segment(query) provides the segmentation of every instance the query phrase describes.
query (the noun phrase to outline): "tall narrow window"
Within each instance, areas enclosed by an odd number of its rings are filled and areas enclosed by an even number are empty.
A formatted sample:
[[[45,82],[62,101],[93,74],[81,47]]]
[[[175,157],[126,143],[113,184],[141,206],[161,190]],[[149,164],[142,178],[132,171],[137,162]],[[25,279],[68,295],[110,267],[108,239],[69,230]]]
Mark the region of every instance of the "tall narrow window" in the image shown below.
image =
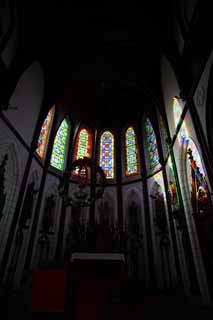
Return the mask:
[[[67,143],[68,139],[69,127],[70,127],[69,123],[67,119],[64,119],[61,124],[56,134],[53,147],[51,158],[51,162],[50,162],[52,166],[60,170],[63,170],[64,168],[65,156]]]
[[[79,131],[77,138],[75,150],[75,154],[74,158],[75,160],[80,159],[86,157],[90,158],[91,156],[91,135],[87,129],[84,128]],[[73,171],[73,175],[75,175],[79,174],[79,170],[77,167],[75,171]],[[83,168],[80,173],[80,175],[85,175],[85,168]]]
[[[48,113],[43,123],[38,140],[36,152],[42,160],[43,159],[44,159],[46,152],[47,147],[52,123],[55,110],[55,106],[53,106]]]
[[[147,118],[145,121],[145,140],[148,154],[149,162],[149,166],[151,170],[155,168],[159,163],[159,156],[158,149],[157,145],[156,136],[151,123],[149,119]]]
[[[87,157],[91,157],[91,135],[88,131],[88,130],[84,128],[79,131],[77,138],[75,155],[75,159],[77,159]]]
[[[126,176],[130,176],[136,174],[138,174],[138,151],[135,133],[133,127],[129,127],[126,131],[125,136],[125,142],[126,160]]]
[[[178,101],[178,99],[176,98],[174,98],[173,103],[173,108],[174,120],[176,128],[179,124],[181,120],[182,112],[182,107]],[[185,141],[187,141],[186,139],[188,136],[188,134],[186,126],[184,121],[182,121],[181,127],[179,133],[178,132],[179,141],[181,144]]]
[[[106,178],[110,179],[114,178],[114,139],[113,135],[110,131],[106,131],[101,135],[100,148],[100,165],[104,171],[106,175]]]

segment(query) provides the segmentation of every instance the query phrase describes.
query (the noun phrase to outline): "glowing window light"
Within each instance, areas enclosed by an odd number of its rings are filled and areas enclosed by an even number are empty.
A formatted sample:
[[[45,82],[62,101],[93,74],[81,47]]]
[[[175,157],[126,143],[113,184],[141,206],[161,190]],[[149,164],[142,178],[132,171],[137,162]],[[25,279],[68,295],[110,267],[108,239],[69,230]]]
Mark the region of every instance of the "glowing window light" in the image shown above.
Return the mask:
[[[151,170],[159,164],[159,156],[158,149],[157,145],[156,136],[153,129],[152,125],[149,119],[147,118],[145,122],[145,138],[148,155],[149,161],[149,165]]]
[[[52,123],[55,110],[55,107],[53,106],[48,113],[44,121],[39,135],[36,152],[42,160],[43,159],[44,159],[48,143],[50,131]]]
[[[77,145],[75,157],[76,160],[82,158],[87,157],[91,157],[91,136],[88,131],[84,128],[85,129],[81,129],[78,135],[77,141]]]
[[[138,174],[138,152],[135,133],[133,127],[129,127],[126,131],[125,137],[125,141],[126,159],[126,176],[135,175],[133,174]]]
[[[69,128],[70,126],[67,119],[64,119],[59,128],[57,132],[55,137],[54,142],[51,158],[50,165],[60,170],[62,170],[64,169],[64,165],[66,149],[68,138]]]
[[[100,148],[100,165],[104,171],[107,179],[114,178],[114,139],[113,135],[110,131],[106,131],[101,135]]]
[[[85,157],[91,158],[91,135],[88,131],[88,130],[84,128],[80,130],[77,137],[76,146],[75,156],[75,160],[81,159]],[[73,170],[73,175],[78,175],[79,173],[79,168],[76,168],[74,172]],[[84,167],[80,172],[80,175],[85,175],[86,172]]]

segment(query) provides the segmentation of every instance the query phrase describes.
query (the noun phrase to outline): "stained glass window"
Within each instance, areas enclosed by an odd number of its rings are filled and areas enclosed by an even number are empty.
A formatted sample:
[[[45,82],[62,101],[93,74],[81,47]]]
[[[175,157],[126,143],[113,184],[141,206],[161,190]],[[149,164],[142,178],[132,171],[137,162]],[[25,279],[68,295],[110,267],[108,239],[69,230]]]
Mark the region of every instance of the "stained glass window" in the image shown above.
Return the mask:
[[[67,119],[64,119],[61,124],[56,134],[53,147],[51,158],[51,162],[50,162],[52,166],[60,170],[63,170],[64,166],[65,156],[66,151],[66,147],[68,139],[69,127],[69,123]]]
[[[126,159],[126,176],[135,175],[133,174],[138,174],[138,152],[135,133],[133,127],[129,127],[126,131],[125,137],[125,141]]]
[[[75,153],[75,160],[86,157],[90,158],[91,156],[91,135],[86,128],[80,130],[77,137]],[[75,171],[73,171],[73,175],[77,175],[79,171],[77,167]],[[86,174],[85,173],[85,168],[83,168],[80,173],[82,175]]]
[[[178,99],[176,98],[174,98],[173,103],[173,109],[175,125],[177,127],[179,123],[181,120],[182,110],[183,112],[182,107],[178,101]],[[183,121],[179,132],[178,135],[180,143],[183,143],[188,136],[188,134],[186,126],[184,121]]]
[[[55,107],[53,106],[48,113],[44,121],[39,135],[36,152],[39,156],[42,160],[43,159],[45,155],[48,142],[48,140],[52,123],[53,118],[55,110]]]
[[[158,163],[159,165],[159,156],[158,149],[157,145],[156,136],[151,123],[149,119],[147,118],[145,122],[145,138],[147,150],[148,154],[149,162],[150,169],[153,169]]]
[[[114,178],[114,139],[113,135],[110,131],[106,131],[102,134],[100,144],[100,165],[104,171],[106,175],[106,178]]]
[[[75,160],[76,159],[87,157],[91,157],[91,136],[88,131],[84,128],[85,129],[81,129],[78,135],[76,146]]]

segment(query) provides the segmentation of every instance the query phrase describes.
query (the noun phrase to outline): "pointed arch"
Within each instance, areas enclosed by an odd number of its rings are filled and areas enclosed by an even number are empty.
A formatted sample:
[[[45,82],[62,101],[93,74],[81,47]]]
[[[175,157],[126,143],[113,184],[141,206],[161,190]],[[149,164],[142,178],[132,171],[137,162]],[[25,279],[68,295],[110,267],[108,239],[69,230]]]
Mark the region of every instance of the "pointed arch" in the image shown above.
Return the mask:
[[[37,144],[36,154],[37,153],[41,159],[44,159],[46,154],[46,150],[48,145],[49,137],[53,120],[55,111],[55,106],[53,106],[49,111],[43,123],[39,136]]]
[[[150,170],[153,170],[159,163],[159,155],[156,137],[153,127],[148,117],[145,120],[145,142],[148,156],[149,166]]]
[[[125,175],[128,176],[135,175],[139,173],[138,156],[138,147],[135,132],[133,127],[131,126],[129,127],[128,127],[125,133]]]
[[[54,141],[51,158],[50,165],[62,171],[64,168],[65,158],[68,141],[68,137],[70,129],[70,123],[68,119],[66,117],[62,122],[56,134]]]
[[[100,141],[100,158],[99,163],[102,168],[104,170],[107,179],[113,179],[114,177],[114,136],[111,132],[107,130],[102,133]]]
[[[81,128],[78,133],[76,141],[75,152],[74,158],[75,160],[86,157],[90,158],[91,157],[92,147],[92,136],[91,132],[87,129],[85,128]]]

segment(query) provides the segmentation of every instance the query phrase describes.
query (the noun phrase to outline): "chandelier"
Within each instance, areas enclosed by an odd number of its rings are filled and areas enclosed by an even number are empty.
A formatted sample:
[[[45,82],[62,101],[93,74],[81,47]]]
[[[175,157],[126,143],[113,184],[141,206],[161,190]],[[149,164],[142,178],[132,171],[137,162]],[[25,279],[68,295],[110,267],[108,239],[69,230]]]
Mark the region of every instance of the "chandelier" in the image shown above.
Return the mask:
[[[76,160],[72,163],[70,170],[65,171],[58,187],[58,191],[63,200],[65,206],[78,207],[88,207],[92,205],[95,201],[103,196],[105,184],[106,184],[106,178],[105,174],[103,170],[95,161],[88,157],[84,157]],[[77,189],[69,194],[68,189],[68,184],[70,178],[72,176],[77,184]],[[89,179],[91,183],[95,183],[94,192],[91,192],[89,187],[88,189]],[[88,178],[90,173],[90,179]]]

